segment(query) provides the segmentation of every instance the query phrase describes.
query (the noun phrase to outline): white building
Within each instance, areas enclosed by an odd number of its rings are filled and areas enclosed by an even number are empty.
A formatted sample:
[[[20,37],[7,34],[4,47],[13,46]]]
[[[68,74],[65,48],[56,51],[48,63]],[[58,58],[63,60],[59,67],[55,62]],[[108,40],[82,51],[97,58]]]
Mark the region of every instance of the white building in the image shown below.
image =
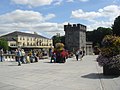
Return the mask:
[[[8,46],[12,49],[12,48],[16,48],[20,47],[23,48],[28,49],[31,48],[29,49],[43,48],[41,49],[46,48],[51,48],[53,45],[52,39],[47,38],[42,36],[35,33],[34,34],[21,32],[16,31],[2,36],[1,37],[1,38],[5,38],[8,42]]]

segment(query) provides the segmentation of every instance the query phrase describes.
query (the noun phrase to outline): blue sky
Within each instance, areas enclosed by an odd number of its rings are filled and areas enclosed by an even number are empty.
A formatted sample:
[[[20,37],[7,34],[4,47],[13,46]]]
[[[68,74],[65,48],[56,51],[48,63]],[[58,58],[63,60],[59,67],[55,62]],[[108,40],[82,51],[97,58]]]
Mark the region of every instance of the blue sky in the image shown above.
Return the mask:
[[[39,34],[50,38],[57,33],[60,33],[60,35],[64,35],[64,25],[68,24],[69,23],[74,24],[78,24],[79,23],[87,26],[87,31],[91,31],[95,29],[97,29],[97,27],[111,27],[114,22],[115,18],[120,15],[120,4],[119,6],[120,0],[1,0],[0,3],[0,33],[1,35],[9,33],[15,31],[20,31],[27,32],[31,33],[36,32]]]

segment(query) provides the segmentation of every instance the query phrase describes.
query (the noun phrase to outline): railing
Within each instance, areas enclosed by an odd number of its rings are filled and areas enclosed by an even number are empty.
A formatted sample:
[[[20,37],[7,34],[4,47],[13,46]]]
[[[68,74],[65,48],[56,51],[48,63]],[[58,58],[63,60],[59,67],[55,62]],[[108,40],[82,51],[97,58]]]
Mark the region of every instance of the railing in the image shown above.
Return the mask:
[[[15,54],[3,54],[2,56],[4,57],[2,58],[4,62],[5,61],[15,61]]]
[[[2,57],[2,61],[15,61],[15,54],[3,54]],[[39,57],[39,59],[47,59],[49,57],[47,56],[41,56],[43,57]],[[1,59],[1,54],[0,56],[0,61]]]

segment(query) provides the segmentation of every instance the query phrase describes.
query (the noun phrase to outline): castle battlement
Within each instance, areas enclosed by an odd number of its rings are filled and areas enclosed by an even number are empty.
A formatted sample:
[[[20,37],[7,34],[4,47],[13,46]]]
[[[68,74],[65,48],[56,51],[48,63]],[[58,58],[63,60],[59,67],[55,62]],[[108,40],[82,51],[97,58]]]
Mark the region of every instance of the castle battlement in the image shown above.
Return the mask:
[[[64,31],[69,30],[81,30],[86,31],[86,26],[81,24],[73,24],[73,25],[69,23],[67,24],[69,25],[64,25]]]

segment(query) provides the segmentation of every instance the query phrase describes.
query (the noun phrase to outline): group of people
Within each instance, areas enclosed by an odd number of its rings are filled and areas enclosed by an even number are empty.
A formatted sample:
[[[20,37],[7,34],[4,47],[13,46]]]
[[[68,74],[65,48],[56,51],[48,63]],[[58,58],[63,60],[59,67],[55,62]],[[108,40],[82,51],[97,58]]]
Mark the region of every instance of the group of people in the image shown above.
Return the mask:
[[[75,53],[76,58],[77,62],[79,59],[79,57],[81,61],[82,59],[85,54],[85,50],[78,49]]]
[[[24,49],[19,48],[15,50],[15,59],[18,63],[18,66],[21,66],[21,63],[25,64],[28,63],[38,62],[38,61],[42,55],[41,54],[38,50],[37,52],[35,51],[31,51],[27,53],[24,51]],[[50,52],[51,56],[50,54],[51,58],[50,61],[52,64],[52,62],[57,63],[65,63],[67,58],[72,54],[68,54],[70,53],[66,50],[64,49],[60,51],[55,50],[51,50],[51,54]],[[77,51],[74,53],[76,57],[77,62],[80,58],[81,61],[84,55],[85,55],[85,51],[81,49],[77,49],[79,50],[75,50]],[[45,51],[43,55],[46,55],[48,53],[46,52]],[[3,50],[1,50],[1,56],[2,56],[3,52]],[[1,61],[3,61],[2,58],[2,57],[1,57]]]
[[[60,62],[64,62],[62,63],[66,62],[66,60],[69,56],[69,55],[68,51],[64,50],[63,50],[59,52],[55,51],[53,51],[51,57],[51,62],[50,60],[51,64],[53,60],[56,64],[57,61],[59,63]],[[79,49],[77,50],[76,50],[75,54],[77,62],[80,58],[81,61],[84,55],[85,57],[85,50]]]
[[[16,48],[15,55],[15,59],[18,63],[18,66],[21,66],[21,62],[23,64],[29,63],[38,62],[40,53],[39,52],[31,51],[27,53],[25,53],[24,49],[22,49],[18,48],[17,50]]]

